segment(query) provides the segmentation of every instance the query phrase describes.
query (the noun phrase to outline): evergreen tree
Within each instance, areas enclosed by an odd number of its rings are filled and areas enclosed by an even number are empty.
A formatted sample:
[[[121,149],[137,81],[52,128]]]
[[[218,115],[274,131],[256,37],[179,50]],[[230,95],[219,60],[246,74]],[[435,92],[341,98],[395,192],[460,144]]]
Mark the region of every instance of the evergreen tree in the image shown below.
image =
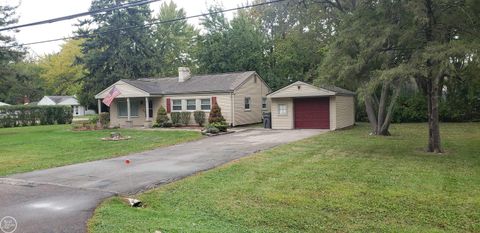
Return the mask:
[[[155,69],[154,61],[155,49],[154,51],[150,27],[143,27],[145,23],[151,20],[150,11],[148,5],[134,7],[109,11],[103,14],[94,14],[91,19],[80,22],[79,27],[78,34],[87,37],[82,45],[82,51],[84,55],[80,60],[85,67],[87,72],[83,85],[83,90],[80,100],[84,105],[95,105],[93,96],[115,82],[121,79],[131,79],[147,77],[153,74]],[[93,0],[90,9],[91,11],[110,7],[128,2],[133,2],[136,0]],[[118,28],[132,27],[130,29],[118,30]]]
[[[16,66],[15,68],[14,63],[20,62],[24,56],[25,52],[23,48],[16,47],[18,44],[13,36],[7,34],[2,32],[0,35],[0,101],[14,103],[18,102],[17,95],[27,95],[31,94],[15,88],[20,88],[23,86],[22,81],[18,80],[17,77]],[[0,5],[0,28],[6,27],[13,24],[17,23],[17,18],[15,18],[15,12],[16,8],[8,5]]]
[[[157,112],[157,115],[156,122],[158,125],[163,127],[164,124],[168,122],[169,122],[169,117],[168,117],[166,109],[162,106],[161,105]]]
[[[383,134],[384,124],[388,130],[389,120],[398,91],[399,80],[411,78],[415,78],[418,84],[427,98],[427,102],[429,129],[429,139],[427,151],[432,152],[442,152],[440,141],[439,120],[439,96],[442,90],[445,79],[453,77],[469,67],[478,65],[479,22],[473,19],[479,16],[478,6],[472,1],[451,1],[445,0],[435,1],[427,0],[405,1],[398,0],[394,1],[361,1],[353,8],[342,7],[343,1],[328,2],[334,8],[343,13],[338,35],[329,50],[329,57],[322,68],[332,78],[347,85],[359,87],[364,90],[363,95],[373,130]],[[375,92],[381,96],[379,100],[374,96]],[[390,99],[389,108],[385,106]],[[388,93],[392,93],[389,98]],[[376,112],[374,106],[378,108]]]
[[[477,1],[472,0],[468,1],[430,0],[418,0],[406,5],[410,11],[414,13],[414,22],[405,30],[405,34],[409,40],[414,42],[413,56],[409,61],[409,67],[416,69],[415,77],[427,99],[428,118],[429,130],[428,134],[429,138],[427,150],[430,152],[443,152],[440,139],[439,118],[439,97],[442,91],[444,81],[448,78],[453,78],[469,67],[474,66],[478,67],[478,57],[480,37],[480,22],[477,20],[480,15],[480,8]]]
[[[225,123],[225,120],[221,112],[221,109],[217,103],[213,103],[211,111],[210,110],[208,121],[210,124],[215,123]]]
[[[374,135],[390,135],[389,128],[393,115],[394,108],[402,83],[412,77],[405,65],[411,55],[411,50],[395,50],[399,47],[407,47],[410,43],[400,40],[403,35],[401,28],[411,23],[411,16],[400,1],[387,1],[376,4],[372,2],[362,2],[349,14],[343,15],[343,23],[339,25],[339,31],[330,46],[328,54],[319,71],[321,78],[318,82],[329,82],[355,90],[359,93],[359,97],[364,101],[368,118]]]

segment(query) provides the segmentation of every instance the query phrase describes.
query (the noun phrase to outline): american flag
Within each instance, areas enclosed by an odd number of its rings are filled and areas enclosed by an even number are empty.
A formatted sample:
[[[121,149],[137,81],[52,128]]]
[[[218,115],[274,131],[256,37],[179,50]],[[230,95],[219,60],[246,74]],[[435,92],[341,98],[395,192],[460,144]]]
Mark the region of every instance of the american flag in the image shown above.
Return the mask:
[[[104,98],[102,102],[106,105],[110,107],[111,104],[115,97],[116,97],[122,93],[114,86],[109,92],[107,96]]]

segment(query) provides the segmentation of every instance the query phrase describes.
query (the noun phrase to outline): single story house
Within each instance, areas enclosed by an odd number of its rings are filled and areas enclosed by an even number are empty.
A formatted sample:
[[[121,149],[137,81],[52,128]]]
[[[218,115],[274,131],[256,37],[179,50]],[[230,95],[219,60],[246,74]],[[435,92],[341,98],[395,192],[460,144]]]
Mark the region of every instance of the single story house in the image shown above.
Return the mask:
[[[179,67],[178,77],[160,78],[143,78],[135,80],[120,80],[99,93],[95,97],[98,101],[98,106],[102,104],[102,99],[109,97],[109,93],[114,89],[117,94],[110,106],[110,125],[123,127],[142,126],[149,127],[155,120],[158,109],[163,106],[169,115],[173,112],[192,112],[200,110],[208,114],[214,102],[218,104],[226,121],[229,125],[234,126],[257,123],[262,121],[262,112],[270,110],[266,95],[272,91],[260,76],[255,71],[200,75],[192,75],[187,67]],[[190,124],[196,124],[192,113]]]
[[[37,104],[38,106],[59,105],[67,105],[72,107],[73,116],[81,116],[85,115],[85,112],[86,108],[80,104],[76,97],[74,96],[44,96]]]
[[[3,102],[0,102],[0,106],[8,106],[11,105]]]
[[[336,130],[354,125],[355,121],[354,99],[355,93],[335,86],[321,88],[299,81],[267,95],[271,102],[272,126],[273,129],[297,129],[312,128]]]

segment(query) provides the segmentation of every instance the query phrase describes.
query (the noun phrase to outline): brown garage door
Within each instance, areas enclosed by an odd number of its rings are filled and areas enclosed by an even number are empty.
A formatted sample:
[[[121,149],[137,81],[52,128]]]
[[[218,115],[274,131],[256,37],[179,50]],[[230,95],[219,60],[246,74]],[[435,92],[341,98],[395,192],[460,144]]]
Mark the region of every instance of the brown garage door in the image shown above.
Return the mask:
[[[329,97],[323,97],[319,98],[302,98],[294,99],[294,116],[295,128],[305,128],[328,129],[330,128],[329,121]]]

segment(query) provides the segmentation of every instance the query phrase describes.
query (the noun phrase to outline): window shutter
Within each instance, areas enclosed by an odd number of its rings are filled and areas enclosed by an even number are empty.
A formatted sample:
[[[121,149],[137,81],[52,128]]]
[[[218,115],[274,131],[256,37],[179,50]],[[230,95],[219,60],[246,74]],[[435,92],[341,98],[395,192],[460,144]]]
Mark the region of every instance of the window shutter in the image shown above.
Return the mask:
[[[212,101],[212,107],[216,102],[217,104],[216,97],[212,97],[211,100],[212,98],[211,103]]]
[[[166,98],[166,109],[167,113],[170,113],[171,111],[171,102],[170,98]]]

